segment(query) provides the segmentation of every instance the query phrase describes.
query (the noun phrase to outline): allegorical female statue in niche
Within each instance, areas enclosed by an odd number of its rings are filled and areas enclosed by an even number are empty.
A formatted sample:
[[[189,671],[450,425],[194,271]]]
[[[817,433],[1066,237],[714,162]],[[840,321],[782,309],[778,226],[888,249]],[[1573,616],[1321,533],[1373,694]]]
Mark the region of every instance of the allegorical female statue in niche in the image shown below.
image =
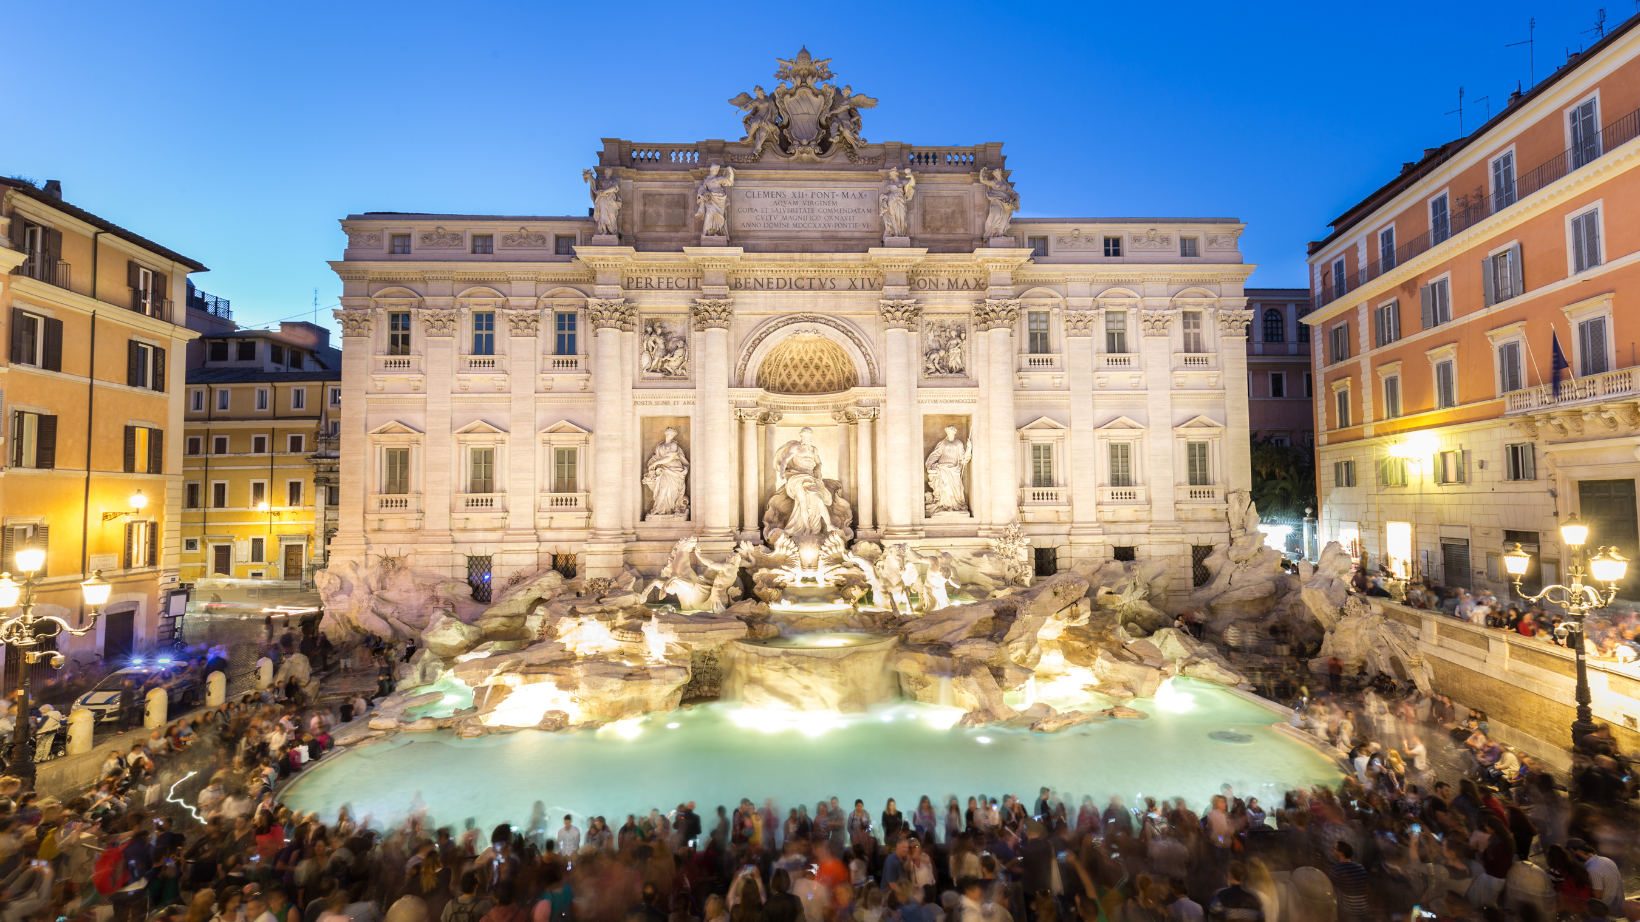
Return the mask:
[[[807,537],[823,538],[828,532],[839,532],[845,540],[853,535],[849,526],[852,516],[851,506],[843,496],[841,482],[823,479],[821,453],[814,443],[812,429],[804,427],[798,437],[782,446],[776,456],[775,471],[775,493],[768,503],[764,518],[764,536],[771,540],[777,530],[801,545]]]
[[[663,440],[656,446],[647,464],[642,484],[651,491],[652,500],[648,518],[686,516],[689,504],[686,488],[686,479],[689,468],[689,462],[681,446],[675,441],[676,430],[670,427],[665,430]]]
[[[945,438],[936,444],[926,460],[926,475],[929,487],[925,500],[925,514],[948,513],[969,513],[965,492],[964,472],[972,457],[972,441],[957,439],[957,426],[945,426]]]

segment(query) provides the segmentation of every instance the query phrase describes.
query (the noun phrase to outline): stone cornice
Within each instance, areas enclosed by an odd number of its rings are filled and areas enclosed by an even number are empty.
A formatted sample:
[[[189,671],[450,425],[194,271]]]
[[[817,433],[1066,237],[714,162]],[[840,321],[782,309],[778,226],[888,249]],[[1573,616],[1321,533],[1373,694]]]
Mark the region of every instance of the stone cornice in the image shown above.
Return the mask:
[[[871,262],[885,271],[893,271],[906,272],[923,261],[928,253],[927,248],[903,248],[873,247],[868,250],[868,255]]]
[[[982,248],[974,252],[973,259],[976,264],[989,271],[1010,271],[1023,265],[1030,260],[1033,250],[1029,248]]]
[[[683,252],[689,262],[703,269],[726,270],[735,266],[741,259],[745,251],[738,247],[717,247],[683,247]]]
[[[636,252],[633,247],[625,246],[574,246],[577,261],[594,270],[619,269],[631,261]]]

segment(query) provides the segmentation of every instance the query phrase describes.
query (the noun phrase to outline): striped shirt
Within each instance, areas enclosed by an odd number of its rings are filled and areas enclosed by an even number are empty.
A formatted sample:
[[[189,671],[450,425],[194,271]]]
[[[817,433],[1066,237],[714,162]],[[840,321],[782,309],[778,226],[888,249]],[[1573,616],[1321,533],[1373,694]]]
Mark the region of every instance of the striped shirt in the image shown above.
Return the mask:
[[[1336,891],[1340,922],[1366,919],[1368,911],[1369,874],[1362,865],[1353,861],[1342,861],[1332,866],[1327,873]]]

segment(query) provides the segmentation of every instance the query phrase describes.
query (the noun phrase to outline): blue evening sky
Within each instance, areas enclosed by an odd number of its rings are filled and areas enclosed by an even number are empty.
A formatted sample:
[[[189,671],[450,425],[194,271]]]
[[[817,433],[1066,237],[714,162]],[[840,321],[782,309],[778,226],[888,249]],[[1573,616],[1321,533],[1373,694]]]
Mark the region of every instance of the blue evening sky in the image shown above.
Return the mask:
[[[1457,87],[1466,86],[1465,127],[1472,130],[1528,75],[1527,29],[1535,15],[1538,80],[1595,37],[1598,0],[1373,3],[1339,6],[1287,3],[513,3],[94,3],[63,0],[34,6],[13,26],[7,70],[12,75],[10,136],[0,141],[0,174],[62,180],[68,200],[208,264],[196,285],[232,300],[235,318],[247,326],[309,316],[316,287],[324,324],[341,288],[325,261],[339,258],[345,241],[336,219],[362,210],[584,215],[588,199],[580,175],[606,136],[665,143],[742,136],[738,113],[724,101],[757,83],[772,89],[775,61],[805,44],[845,82],[881,101],[863,116],[868,140],[963,145],[1002,140],[1026,216],[1232,216],[1249,224],[1242,245],[1257,287],[1305,286],[1305,242],[1327,234],[1326,222],[1394,175],[1403,161],[1458,135]],[[1612,0],[1608,26],[1635,12]]]

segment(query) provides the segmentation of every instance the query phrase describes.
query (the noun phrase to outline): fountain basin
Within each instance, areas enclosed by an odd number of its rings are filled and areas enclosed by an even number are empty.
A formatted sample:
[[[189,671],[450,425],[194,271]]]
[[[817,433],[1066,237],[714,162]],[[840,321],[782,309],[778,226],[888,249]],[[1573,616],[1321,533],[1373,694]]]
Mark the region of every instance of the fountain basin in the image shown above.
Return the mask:
[[[821,632],[753,640],[739,639],[724,648],[721,698],[755,708],[791,711],[826,711],[858,713],[875,704],[891,702],[899,697],[898,679],[889,666],[899,639],[896,635],[841,632]]]

